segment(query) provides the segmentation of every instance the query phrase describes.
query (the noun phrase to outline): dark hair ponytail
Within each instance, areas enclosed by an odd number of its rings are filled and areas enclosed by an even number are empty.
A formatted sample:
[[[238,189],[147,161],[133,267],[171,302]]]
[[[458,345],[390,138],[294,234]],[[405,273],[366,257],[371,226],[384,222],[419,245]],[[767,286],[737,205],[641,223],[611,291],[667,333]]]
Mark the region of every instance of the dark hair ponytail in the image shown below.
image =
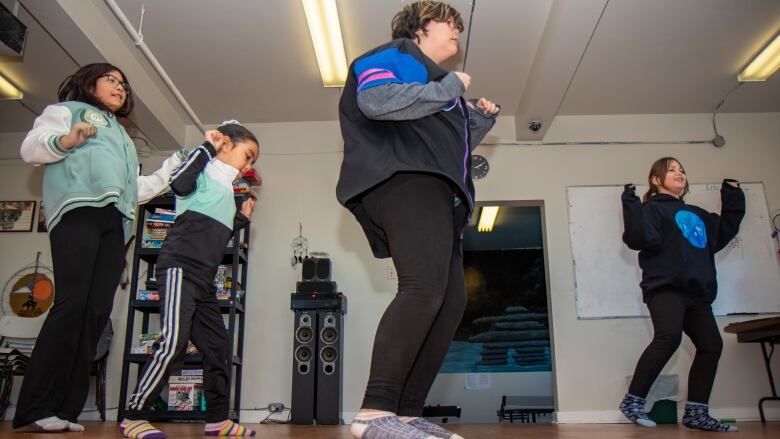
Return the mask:
[[[106,111],[111,111],[93,95],[98,79],[107,74],[113,71],[119,72],[127,85],[125,100],[123,106],[113,113],[119,117],[126,117],[131,113],[134,106],[134,102],[129,85],[129,80],[122,70],[111,64],[107,63],[92,63],[84,66],[74,73],[66,78],[60,85],[58,89],[58,96],[59,102],[70,101],[77,101],[86,103],[102,109]]]
[[[236,121],[228,121],[217,127],[216,129],[224,135],[230,138],[232,142],[236,143],[237,142],[251,141],[259,145],[259,143],[255,135],[241,124]]]

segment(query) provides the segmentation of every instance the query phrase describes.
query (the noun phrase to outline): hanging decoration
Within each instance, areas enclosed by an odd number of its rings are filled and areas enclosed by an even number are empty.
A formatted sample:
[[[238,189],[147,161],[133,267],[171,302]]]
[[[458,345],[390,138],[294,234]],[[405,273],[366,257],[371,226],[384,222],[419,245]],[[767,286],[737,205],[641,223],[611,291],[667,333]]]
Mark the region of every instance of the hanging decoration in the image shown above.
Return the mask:
[[[298,264],[303,262],[304,258],[308,257],[308,239],[302,235],[302,223],[299,223],[299,236],[293,239],[291,246],[293,253],[291,260],[291,264],[294,269]]]

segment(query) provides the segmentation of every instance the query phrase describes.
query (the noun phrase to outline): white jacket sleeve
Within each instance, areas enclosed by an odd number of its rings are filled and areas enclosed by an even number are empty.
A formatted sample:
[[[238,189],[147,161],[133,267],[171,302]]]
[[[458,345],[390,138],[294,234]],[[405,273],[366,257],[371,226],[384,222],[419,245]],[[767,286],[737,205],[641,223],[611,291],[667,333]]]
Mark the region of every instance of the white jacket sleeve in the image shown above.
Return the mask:
[[[137,178],[138,196],[138,203],[142,204],[147,202],[156,196],[167,191],[169,187],[169,182],[171,174],[176,167],[187,157],[187,151],[182,149],[165,160],[160,168],[152,174],[148,176],[139,175]]]
[[[36,118],[32,129],[27,135],[22,144],[20,152],[22,158],[26,163],[35,164],[42,164],[51,163],[63,160],[71,151],[62,147],[59,143],[59,137],[69,134],[71,126],[72,115],[70,110],[66,107],[61,105],[51,105],[46,107],[40,116]]]

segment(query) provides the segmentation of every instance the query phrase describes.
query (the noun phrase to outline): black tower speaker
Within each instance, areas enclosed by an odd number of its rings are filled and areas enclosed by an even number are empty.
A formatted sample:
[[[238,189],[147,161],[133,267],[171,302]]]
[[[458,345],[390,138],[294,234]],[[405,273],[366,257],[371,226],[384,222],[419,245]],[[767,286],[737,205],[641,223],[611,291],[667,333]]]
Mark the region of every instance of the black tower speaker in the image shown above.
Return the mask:
[[[292,395],[290,420],[292,424],[305,425],[313,424],[315,413],[315,398],[317,370],[317,311],[295,311],[294,339],[293,348]]]
[[[318,354],[316,392],[316,424],[334,425],[343,424],[342,411],[343,349],[342,310],[332,310],[330,311],[318,311],[317,325],[318,343]]]
[[[331,275],[331,262],[329,258],[324,258],[311,257],[304,259],[302,265],[302,281],[330,281]]]

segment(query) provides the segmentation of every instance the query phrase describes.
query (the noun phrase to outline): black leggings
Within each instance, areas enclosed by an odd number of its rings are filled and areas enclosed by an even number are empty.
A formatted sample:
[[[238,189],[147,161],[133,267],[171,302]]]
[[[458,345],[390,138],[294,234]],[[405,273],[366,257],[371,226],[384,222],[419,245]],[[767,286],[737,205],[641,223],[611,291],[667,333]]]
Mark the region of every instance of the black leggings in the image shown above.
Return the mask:
[[[710,304],[698,302],[683,292],[669,291],[652,294],[647,304],[654,328],[654,338],[639,359],[629,390],[631,394],[644,398],[657,377],[669,359],[677,349],[681,341],[683,331],[688,336],[697,349],[689,374],[688,385],[688,401],[707,404],[711,393],[722,348],[722,340]]]
[[[13,428],[21,427],[52,415],[75,423],[82,410],[89,391],[89,379],[98,340],[107,324],[125,260],[124,234],[121,213],[112,205],[100,208],[80,207],[64,214],[61,220],[50,232],[50,237],[55,283],[55,299],[38,337],[21,388],[13,421]]]
[[[385,234],[398,276],[398,292],[380,320],[374,342],[370,373],[362,408],[390,411],[403,416],[420,416],[428,393],[439,370],[464,311],[466,303],[463,267],[459,233],[466,220],[466,208],[462,205],[454,209],[453,189],[444,179],[425,174],[397,174],[364,197],[363,204],[370,218]]]

